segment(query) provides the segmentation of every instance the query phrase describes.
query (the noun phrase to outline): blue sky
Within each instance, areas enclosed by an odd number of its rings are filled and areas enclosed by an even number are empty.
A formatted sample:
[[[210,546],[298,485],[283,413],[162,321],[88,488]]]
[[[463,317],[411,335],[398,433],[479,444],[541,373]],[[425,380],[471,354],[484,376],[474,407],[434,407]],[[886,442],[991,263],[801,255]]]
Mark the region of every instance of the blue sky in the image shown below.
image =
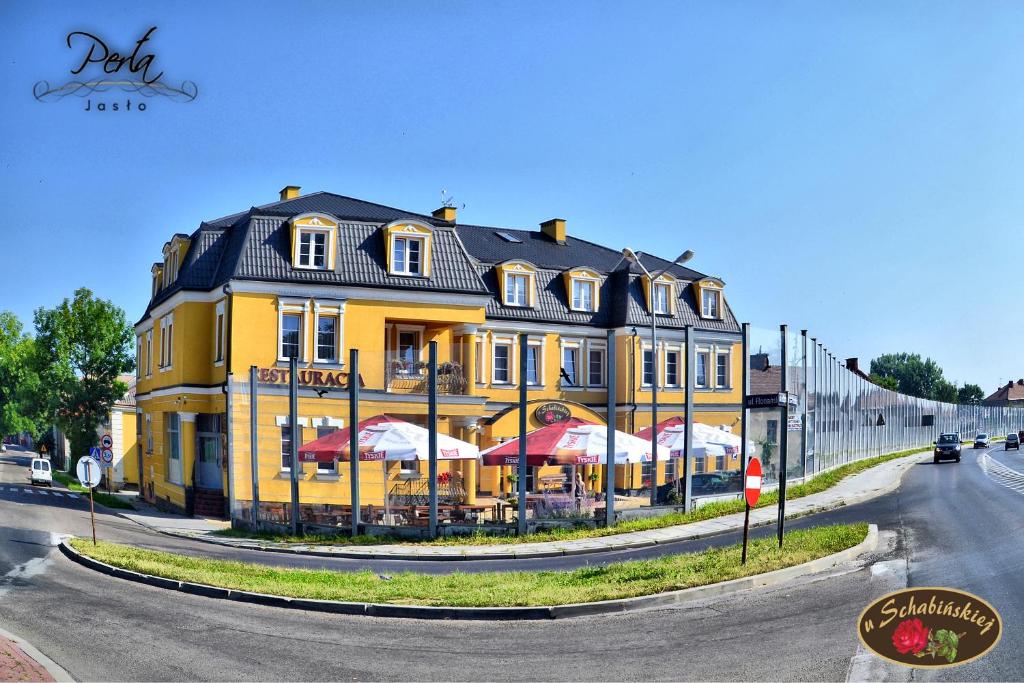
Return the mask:
[[[979,382],[988,393],[1002,380],[1024,376],[1018,341],[1024,329],[1020,298],[1024,95],[1024,5],[1008,2],[586,2],[108,3],[18,3],[1,1],[0,84],[0,195],[4,204],[0,305],[30,323],[34,308],[53,305],[83,284],[124,307],[133,321],[143,312],[149,293],[149,268],[172,233],[194,231],[200,221],[272,201],[287,183],[427,212],[439,205],[442,187],[456,197],[463,222],[528,227],[555,216],[567,218],[569,233],[598,242],[671,255],[693,248],[693,267],[723,277],[737,317],[766,328],[782,322],[812,331],[839,355],[868,358],[887,351],[915,351],[936,358],[952,380]],[[87,112],[77,97],[41,104],[31,96],[36,81],[63,82],[84,53],[65,46],[67,32],[87,29],[124,53],[154,24],[148,49],[167,83],[194,80],[200,94],[193,103],[147,100],[147,111]],[[124,93],[107,93],[102,100],[124,102]]]

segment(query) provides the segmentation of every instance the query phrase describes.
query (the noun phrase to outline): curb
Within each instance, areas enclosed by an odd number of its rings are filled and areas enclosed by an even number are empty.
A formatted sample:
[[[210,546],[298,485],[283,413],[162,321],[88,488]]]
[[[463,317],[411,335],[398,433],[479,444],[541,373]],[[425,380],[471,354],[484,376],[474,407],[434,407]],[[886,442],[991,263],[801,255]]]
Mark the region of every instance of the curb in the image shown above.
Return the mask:
[[[0,637],[8,639],[16,645],[22,652],[41,666],[59,683],[71,682],[75,680],[66,670],[41,652],[29,642],[1,628],[0,629]]]
[[[264,546],[254,541],[238,543],[224,541],[205,535],[194,535],[162,529],[136,520],[129,520],[164,535],[235,549],[315,557],[363,560],[414,561],[431,561],[444,562],[537,559],[622,551],[690,541],[740,530],[742,525],[700,534],[664,540],[653,539],[633,540],[606,546],[511,552],[498,552],[471,554],[457,551],[430,553],[381,553],[368,550],[348,550],[326,551],[313,550],[299,546]],[[796,519],[862,503],[887,494],[899,488],[903,477],[910,468],[906,466],[899,469],[893,481],[880,488],[871,490],[855,496],[786,515],[787,520]],[[750,529],[775,525],[778,521],[773,518],[757,522],[751,520]],[[927,451],[922,451],[905,457],[923,456]],[[918,464],[915,460],[907,465]],[[664,527],[670,529],[679,527]]]
[[[748,577],[702,586],[632,598],[552,606],[508,607],[441,607],[334,601],[294,598],[256,593],[168,579],[117,568],[81,554],[63,540],[59,547],[62,553],[71,560],[106,575],[148,585],[206,597],[269,606],[339,614],[424,619],[491,620],[533,620],[566,618],[602,614],[620,613],[649,608],[670,606],[695,600],[780,584],[802,576],[827,570],[877,549],[879,538],[878,525],[870,524],[864,541],[848,549],[798,565]]]

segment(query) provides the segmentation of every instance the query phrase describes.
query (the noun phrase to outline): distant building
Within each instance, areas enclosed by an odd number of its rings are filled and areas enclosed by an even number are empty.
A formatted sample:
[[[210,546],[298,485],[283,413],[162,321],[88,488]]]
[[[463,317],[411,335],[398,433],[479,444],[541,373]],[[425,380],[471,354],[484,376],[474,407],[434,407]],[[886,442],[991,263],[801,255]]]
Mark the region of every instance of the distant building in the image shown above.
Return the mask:
[[[1002,386],[983,401],[983,405],[992,406],[1005,406],[1024,407],[1024,379],[1019,379],[1015,382],[1011,380],[1006,385]]]
[[[139,484],[139,461],[137,449],[138,441],[138,425],[136,411],[136,378],[132,375],[122,375],[118,379],[127,385],[126,393],[114,405],[97,429],[97,445],[104,434],[109,434],[112,440],[113,470],[112,486],[119,489],[128,484]]]

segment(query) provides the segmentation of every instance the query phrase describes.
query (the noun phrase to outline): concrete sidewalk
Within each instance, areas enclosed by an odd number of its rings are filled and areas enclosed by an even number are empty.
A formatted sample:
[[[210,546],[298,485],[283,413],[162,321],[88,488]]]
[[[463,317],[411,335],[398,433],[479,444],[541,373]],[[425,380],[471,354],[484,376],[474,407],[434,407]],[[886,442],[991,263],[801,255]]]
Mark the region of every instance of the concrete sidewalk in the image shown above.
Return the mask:
[[[310,545],[213,536],[208,533],[216,523],[221,528],[227,525],[213,520],[194,520],[165,515],[158,516],[137,513],[124,516],[161,532],[231,547],[274,552],[357,559],[424,560],[508,559],[549,557],[604,552],[642,547],[694,539],[742,528],[744,515],[739,513],[684,525],[592,538],[560,541],[451,546],[406,544],[384,545]],[[845,479],[835,486],[823,492],[787,501],[786,518],[798,517],[858,503],[889,493],[897,488],[904,473],[915,464],[931,458],[929,450],[887,462]],[[751,526],[775,524],[779,508],[771,506],[750,511]]]
[[[200,536],[215,530],[230,528],[230,522],[223,520],[201,517],[189,517],[160,511],[154,506],[141,499],[133,499],[132,504],[137,508],[133,511],[123,510],[112,510],[121,516],[148,528],[164,533],[175,535]]]

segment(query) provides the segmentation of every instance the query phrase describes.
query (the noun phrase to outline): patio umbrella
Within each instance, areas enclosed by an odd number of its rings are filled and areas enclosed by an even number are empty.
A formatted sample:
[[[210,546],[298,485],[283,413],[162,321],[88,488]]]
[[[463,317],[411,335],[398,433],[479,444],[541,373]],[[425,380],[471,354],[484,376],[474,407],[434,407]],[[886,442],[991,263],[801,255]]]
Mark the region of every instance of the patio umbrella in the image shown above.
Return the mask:
[[[605,462],[607,450],[607,427],[575,418],[566,421],[554,423],[526,434],[527,456],[527,465],[534,467],[550,464],[562,465],[601,464]],[[621,431],[615,431],[615,464],[650,461],[650,444]],[[515,438],[482,451],[481,456],[483,464],[488,466],[505,465],[519,465],[519,439]],[[669,455],[659,449],[659,459],[666,459]]]
[[[429,460],[429,431],[425,428],[385,414],[361,421],[358,426],[358,460],[363,461],[381,461],[384,473],[383,477],[385,513],[389,514],[389,496],[387,490],[387,461]],[[350,428],[343,428],[300,447],[299,452],[300,460],[304,462],[332,462],[336,458],[340,461],[351,461],[350,438]],[[438,432],[437,437],[437,460],[475,459],[479,457],[479,447]]]

